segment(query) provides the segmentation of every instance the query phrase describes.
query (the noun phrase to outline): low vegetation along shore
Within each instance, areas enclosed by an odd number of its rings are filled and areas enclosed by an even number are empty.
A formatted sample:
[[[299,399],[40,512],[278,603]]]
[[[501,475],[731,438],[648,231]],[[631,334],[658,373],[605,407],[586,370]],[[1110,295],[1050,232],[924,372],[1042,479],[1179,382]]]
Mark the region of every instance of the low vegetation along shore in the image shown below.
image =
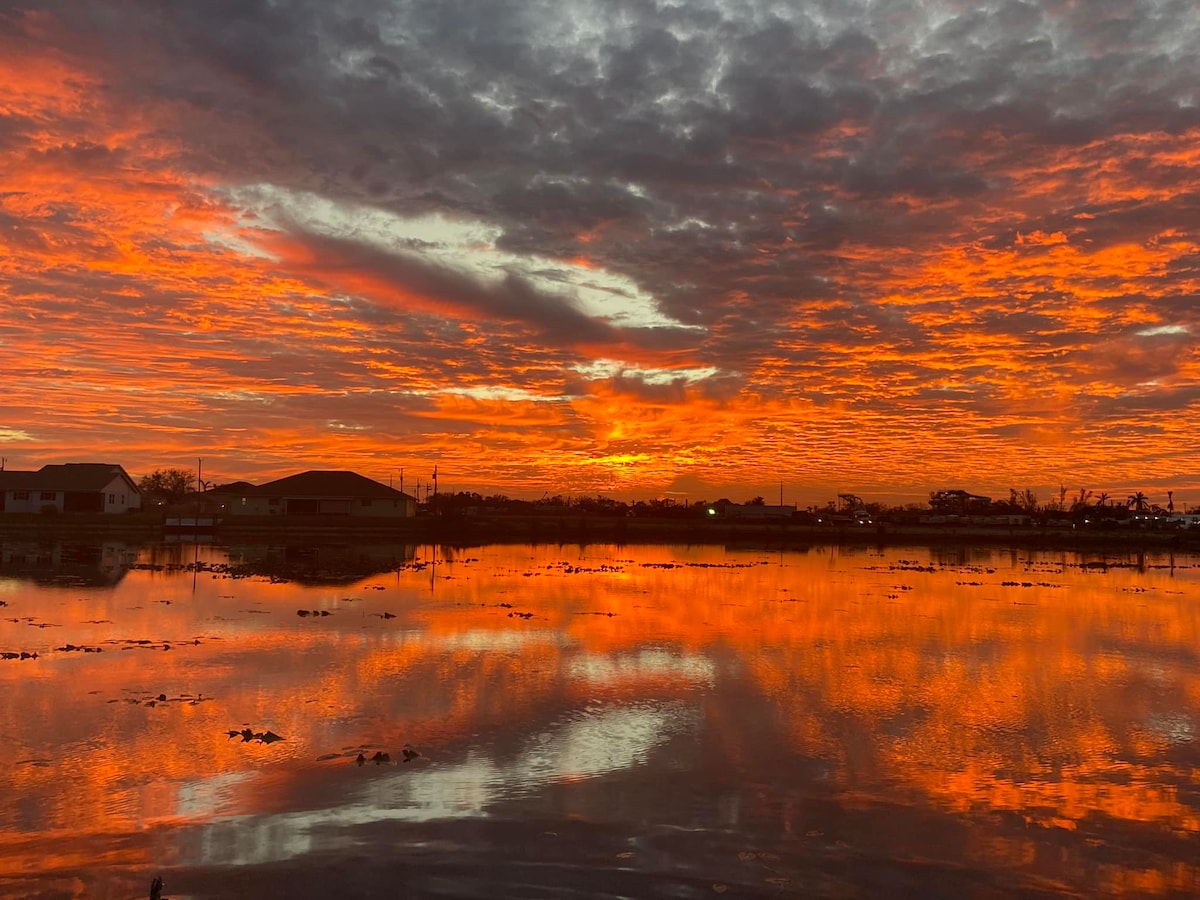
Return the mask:
[[[989,544],[1050,548],[1175,548],[1200,552],[1200,528],[1104,527],[1070,524],[981,525],[966,523],[851,523],[784,520],[772,521],[654,517],[612,517],[561,513],[544,515],[432,516],[387,520],[344,517],[236,517],[218,521],[200,532],[204,539],[285,543],[291,540],[338,539],[348,536],[415,543],[485,544],[490,543],[629,543],[762,544],[774,546],[798,546],[829,543],[886,544],[940,543]],[[138,513],[121,516],[85,515],[62,516],[10,515],[0,520],[0,538],[107,537],[152,540],[170,535],[175,539],[192,540],[191,528],[167,529],[165,516],[158,513]]]

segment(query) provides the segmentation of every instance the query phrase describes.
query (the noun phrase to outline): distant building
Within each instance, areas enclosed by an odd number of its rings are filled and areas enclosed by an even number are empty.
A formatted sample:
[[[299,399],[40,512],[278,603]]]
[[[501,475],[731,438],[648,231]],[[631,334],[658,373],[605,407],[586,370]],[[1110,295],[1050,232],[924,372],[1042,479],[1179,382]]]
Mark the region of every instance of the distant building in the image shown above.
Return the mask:
[[[205,494],[205,508],[212,512],[220,511],[232,516],[339,516],[385,518],[405,518],[415,516],[417,502],[415,497],[351,471],[326,471],[314,470],[293,475],[257,486],[244,482],[221,486]]]
[[[723,500],[709,507],[709,514],[734,519],[767,520],[790,519],[796,514],[796,507],[787,505],[743,504],[736,504]]]
[[[93,513],[113,514],[141,509],[141,495],[135,483],[120,465],[99,463],[70,463],[59,465],[47,465],[36,471],[0,471],[0,513]]]

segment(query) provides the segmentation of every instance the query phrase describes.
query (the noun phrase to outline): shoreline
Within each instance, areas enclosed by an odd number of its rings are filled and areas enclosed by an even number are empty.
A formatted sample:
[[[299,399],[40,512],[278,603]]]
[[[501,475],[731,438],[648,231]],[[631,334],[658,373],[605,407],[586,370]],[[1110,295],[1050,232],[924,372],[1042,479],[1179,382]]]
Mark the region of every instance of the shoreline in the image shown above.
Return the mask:
[[[544,544],[648,544],[675,543],[737,546],[750,545],[784,549],[816,545],[887,546],[925,544],[940,546],[983,545],[1045,550],[1174,550],[1200,552],[1200,530],[1157,530],[1134,528],[1093,529],[1032,526],[900,525],[888,523],[864,527],[734,521],[689,520],[555,515],[388,520],[340,518],[334,521],[312,517],[249,519],[226,519],[213,531],[198,536],[214,543],[260,541],[266,543],[321,542],[335,543],[345,539],[468,546],[519,543]],[[194,542],[193,534],[169,534],[161,516],[85,516],[55,517],[13,515],[0,518],[0,540],[74,540],[126,538],[150,541]]]

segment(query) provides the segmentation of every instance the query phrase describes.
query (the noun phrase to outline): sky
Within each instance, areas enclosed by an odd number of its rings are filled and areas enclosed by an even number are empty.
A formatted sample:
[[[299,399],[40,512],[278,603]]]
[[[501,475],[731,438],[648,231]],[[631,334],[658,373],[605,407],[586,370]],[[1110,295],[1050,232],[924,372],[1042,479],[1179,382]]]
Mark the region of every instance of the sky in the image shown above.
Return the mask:
[[[1009,487],[1056,495],[1060,487],[1200,502],[1200,351],[1200,14],[1191,0],[944,0],[408,0],[0,0],[0,452],[11,470],[67,461],[119,462],[136,477],[158,468],[203,466],[205,478],[262,480],[312,468],[343,468],[412,488],[438,465],[441,490],[741,499],[758,493],[806,505],[845,491],[885,502],[919,501],[943,487],[1007,497]]]

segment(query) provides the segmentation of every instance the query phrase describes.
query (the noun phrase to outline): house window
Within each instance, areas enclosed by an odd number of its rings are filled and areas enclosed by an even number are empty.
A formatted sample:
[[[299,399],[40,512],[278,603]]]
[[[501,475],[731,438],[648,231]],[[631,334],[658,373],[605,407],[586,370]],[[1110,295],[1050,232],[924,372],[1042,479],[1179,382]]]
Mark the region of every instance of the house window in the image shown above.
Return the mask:
[[[29,500],[29,491],[13,491],[13,500]]]
[[[126,495],[122,494],[120,500],[121,504],[124,505],[126,504]]]
[[[44,501],[54,501],[56,498],[56,493],[53,491],[42,491],[40,495],[40,499]]]
[[[110,504],[114,504],[115,502],[115,494],[110,493],[109,495],[108,493],[108,503]]]

